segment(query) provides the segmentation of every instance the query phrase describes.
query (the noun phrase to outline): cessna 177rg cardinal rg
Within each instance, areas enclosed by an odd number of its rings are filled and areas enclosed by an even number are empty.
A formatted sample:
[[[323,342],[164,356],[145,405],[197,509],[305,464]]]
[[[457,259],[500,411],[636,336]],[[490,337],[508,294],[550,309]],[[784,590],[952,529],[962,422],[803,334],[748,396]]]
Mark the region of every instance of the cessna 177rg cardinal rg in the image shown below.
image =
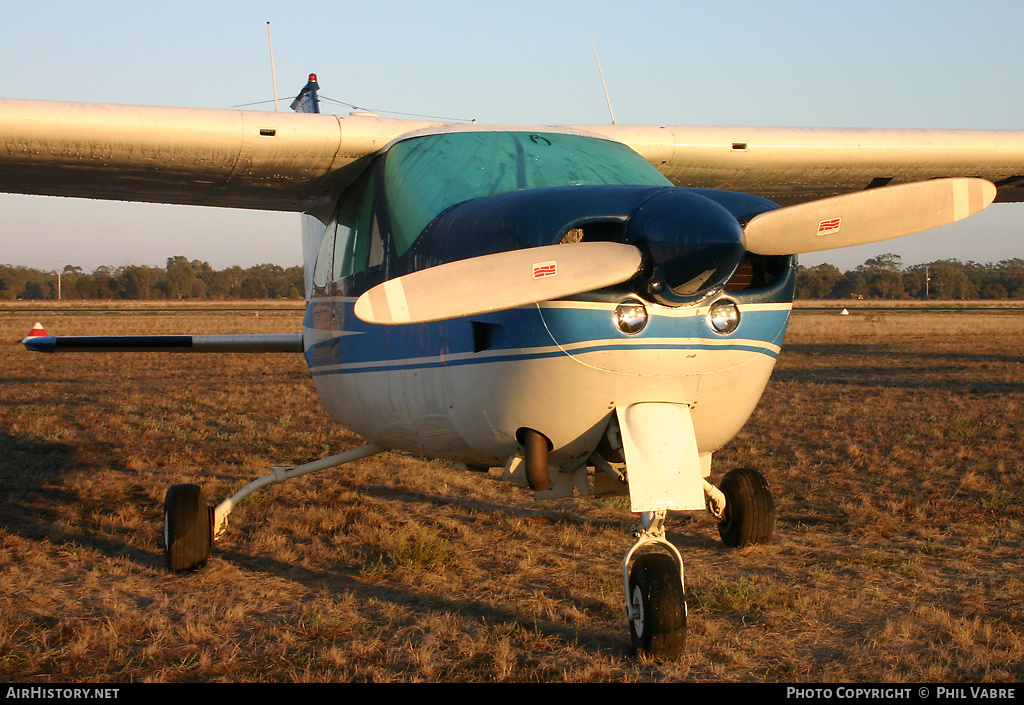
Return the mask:
[[[766,386],[786,331],[794,288],[795,254],[894,238],[959,220],[999,200],[1022,200],[1024,132],[803,129],[608,125],[559,127],[461,125],[319,114],[314,75],[288,113],[0,100],[0,190],[11,192],[303,212],[307,310],[301,336],[30,338],[25,344],[36,350],[303,351],[322,403],[331,416],[368,440],[360,449],[266,475],[212,509],[197,484],[170,487],[165,504],[166,554],[172,572],[203,566],[228,514],[245,495],[262,486],[394,448],[477,467],[504,466],[507,478],[527,483],[539,497],[625,492],[641,521],[622,564],[626,615],[636,650],[664,659],[678,655],[685,639],[686,612],[681,554],[664,537],[668,511],[709,511],[718,519],[722,541],[733,547],[769,541],[776,513],[766,480],[753,469],[733,469],[716,487],[709,482],[713,455],[743,427]]]

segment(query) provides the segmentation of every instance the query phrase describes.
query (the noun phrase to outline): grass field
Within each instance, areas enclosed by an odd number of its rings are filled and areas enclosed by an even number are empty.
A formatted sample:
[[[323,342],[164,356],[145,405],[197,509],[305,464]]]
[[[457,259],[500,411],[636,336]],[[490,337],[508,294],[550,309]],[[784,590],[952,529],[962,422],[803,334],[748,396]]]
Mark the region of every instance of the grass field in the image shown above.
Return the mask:
[[[631,659],[619,567],[634,521],[621,500],[562,500],[538,503],[524,490],[496,478],[398,454],[386,454],[259,492],[241,505],[205,571],[179,576],[167,574],[162,553],[162,495],[172,483],[201,480],[212,502],[224,498],[275,464],[296,464],[360,444],[321,413],[300,355],[36,355],[15,344],[38,319],[54,334],[297,332],[302,315],[293,306],[255,311],[72,308],[63,312],[0,308],[0,658],[0,679],[25,682],[110,681],[1024,681],[1024,318],[1015,311],[796,311],[785,349],[762,403],[740,436],[714,457],[716,472],[747,464],[763,471],[774,489],[779,518],[772,545],[735,551],[723,549],[710,516],[672,519],[668,533],[686,560],[690,630],[686,654],[675,664]]]

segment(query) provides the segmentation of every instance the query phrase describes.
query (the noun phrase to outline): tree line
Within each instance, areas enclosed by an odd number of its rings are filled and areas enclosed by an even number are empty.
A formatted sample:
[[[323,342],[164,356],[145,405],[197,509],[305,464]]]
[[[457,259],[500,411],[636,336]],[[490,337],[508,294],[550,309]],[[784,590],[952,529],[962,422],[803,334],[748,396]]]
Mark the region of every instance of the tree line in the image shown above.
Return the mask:
[[[244,269],[238,265],[216,271],[206,262],[178,256],[169,258],[164,268],[141,265],[118,267],[101,266],[89,274],[73,264],[65,266],[60,273],[10,265],[0,265],[0,300],[104,300],[108,299],[155,300],[302,299],[305,290],[302,266],[284,267],[265,263]],[[867,260],[854,269],[844,272],[828,263],[810,267],[799,266],[796,281],[796,299],[1024,299],[1024,259],[1013,259],[987,264],[950,259],[904,267],[900,255],[884,254]]]
[[[303,299],[304,293],[304,279],[302,266],[284,267],[271,264],[262,264],[247,268],[236,266],[216,271],[206,262],[177,256],[169,258],[164,268],[141,265],[118,267],[101,266],[91,273],[84,273],[81,267],[66,265],[59,273],[9,265],[0,265],[0,300],[104,300],[108,299],[147,300]]]
[[[950,259],[904,267],[900,255],[884,254],[867,260],[853,270],[842,272],[835,266],[827,263],[811,267],[798,266],[796,285],[796,299],[934,299],[938,300],[1003,299],[1024,299],[1024,259],[1016,258],[988,264]]]

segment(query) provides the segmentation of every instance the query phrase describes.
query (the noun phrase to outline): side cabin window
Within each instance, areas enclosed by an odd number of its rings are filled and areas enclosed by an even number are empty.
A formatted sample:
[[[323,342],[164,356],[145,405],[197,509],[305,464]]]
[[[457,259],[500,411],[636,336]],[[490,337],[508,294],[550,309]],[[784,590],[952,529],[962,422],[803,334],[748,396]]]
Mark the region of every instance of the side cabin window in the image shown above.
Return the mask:
[[[314,271],[314,285],[322,289],[332,282],[382,264],[384,255],[383,239],[374,207],[374,170],[371,169],[343,194],[334,216],[327,226],[321,245]]]

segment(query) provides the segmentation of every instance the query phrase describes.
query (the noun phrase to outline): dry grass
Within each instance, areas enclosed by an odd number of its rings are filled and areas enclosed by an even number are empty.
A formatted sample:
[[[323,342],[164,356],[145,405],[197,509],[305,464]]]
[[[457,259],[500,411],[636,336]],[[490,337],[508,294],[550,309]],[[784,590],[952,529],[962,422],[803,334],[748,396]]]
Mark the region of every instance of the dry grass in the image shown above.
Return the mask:
[[[749,464],[766,472],[775,492],[780,518],[773,545],[736,551],[722,549],[711,518],[675,519],[669,531],[685,558],[691,615],[688,650],[677,664],[637,662],[630,658],[618,566],[634,519],[616,501],[535,502],[525,491],[490,477],[400,455],[384,455],[265,490],[243,503],[205,571],[174,578],[163,570],[160,517],[167,485],[200,478],[212,500],[223,498],[273,464],[298,463],[358,444],[319,410],[300,355],[33,355],[14,344],[39,317],[55,333],[294,332],[302,314],[291,310],[232,311],[30,313],[0,308],[0,482],[0,677],[10,681],[755,681],[1020,681],[1024,675],[1024,494],[1022,321],[1011,313],[797,313],[774,379],[751,423],[715,460],[720,469]]]

